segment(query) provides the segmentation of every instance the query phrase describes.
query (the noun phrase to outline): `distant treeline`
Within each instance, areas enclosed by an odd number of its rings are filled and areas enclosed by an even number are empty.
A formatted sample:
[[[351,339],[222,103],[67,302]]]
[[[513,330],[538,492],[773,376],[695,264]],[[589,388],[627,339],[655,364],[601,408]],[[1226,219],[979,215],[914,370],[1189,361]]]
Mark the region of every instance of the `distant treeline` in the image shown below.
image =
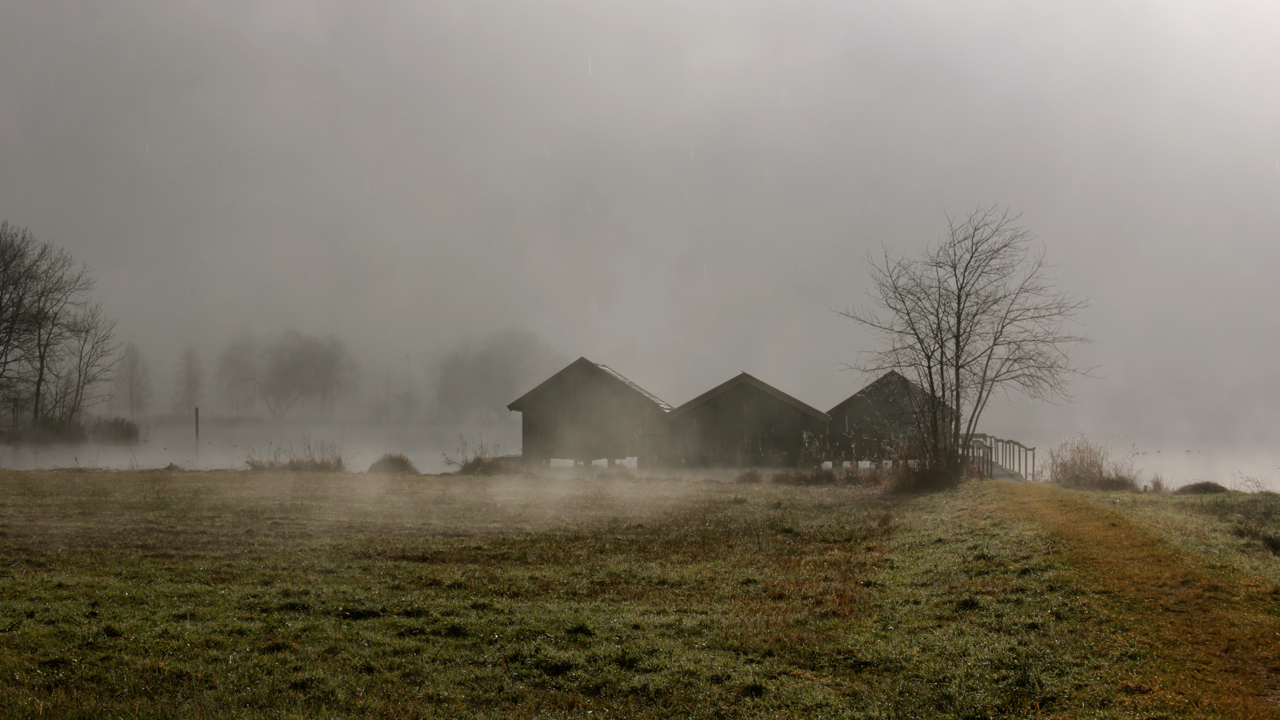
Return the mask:
[[[389,375],[360,386],[358,365],[344,343],[335,336],[320,337],[290,330],[262,336],[246,332],[233,337],[220,354],[212,379],[212,397],[206,397],[204,368],[194,347],[185,348],[173,373],[173,396],[168,408],[169,419],[188,418],[193,408],[203,406],[208,417],[285,419],[320,416],[403,422],[490,422],[509,418],[506,405],[565,365],[567,359],[529,331],[508,330],[491,334],[479,342],[450,350],[393,383]],[[151,416],[152,384],[149,365],[136,345],[126,342],[117,363],[108,410],[138,422]],[[427,391],[419,389],[425,372]]]

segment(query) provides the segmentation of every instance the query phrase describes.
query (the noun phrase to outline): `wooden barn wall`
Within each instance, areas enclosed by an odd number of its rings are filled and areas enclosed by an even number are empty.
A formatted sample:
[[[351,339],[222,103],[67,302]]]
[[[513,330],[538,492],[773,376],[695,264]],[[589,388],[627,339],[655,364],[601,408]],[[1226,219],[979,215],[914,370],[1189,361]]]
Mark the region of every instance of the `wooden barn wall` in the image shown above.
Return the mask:
[[[819,439],[825,432],[825,422],[803,412],[767,393],[748,385],[739,385],[673,419],[669,458],[674,463],[697,466],[768,466],[791,467],[799,464],[804,446],[804,435],[806,431]]]
[[[643,462],[652,461],[652,452],[646,450],[649,435],[661,430],[663,412],[658,406],[626,387],[595,375],[583,373],[567,376],[529,400],[522,414],[523,456],[528,461],[543,461],[554,458],[588,461],[604,458],[612,460],[635,456]]]
[[[852,400],[843,407],[833,411],[829,439],[834,460],[863,460],[880,461],[890,458],[892,445],[900,438],[916,433],[914,410],[909,399],[901,389],[890,385]]]

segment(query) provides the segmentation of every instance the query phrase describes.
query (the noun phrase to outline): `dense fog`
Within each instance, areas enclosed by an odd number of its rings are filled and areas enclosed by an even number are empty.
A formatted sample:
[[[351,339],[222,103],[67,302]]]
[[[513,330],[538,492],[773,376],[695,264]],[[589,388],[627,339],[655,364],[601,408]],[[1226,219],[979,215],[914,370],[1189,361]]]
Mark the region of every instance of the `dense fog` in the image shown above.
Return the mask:
[[[1082,431],[1180,480],[1253,473],[1280,487],[1280,377],[1272,370],[1280,341],[1280,286],[1272,276],[1280,261],[1280,9],[1263,2],[678,2],[132,2],[111,5],[20,0],[0,4],[0,218],[87,263],[102,309],[149,376],[145,408],[112,398],[109,412],[140,416],[162,444],[198,398],[228,466],[245,444],[379,437],[370,428],[387,426],[387,448],[435,456],[461,433],[518,443],[518,419],[504,405],[577,356],[607,364],[665,401],[678,405],[743,370],[823,410],[874,379],[840,369],[878,341],[834,311],[867,302],[869,253],[916,251],[940,237],[950,216],[993,202],[1017,212],[1049,257],[1058,286],[1091,304],[1078,319],[1094,343],[1074,349],[1078,365],[1097,369],[1071,383],[1072,401],[1050,404],[1000,397],[985,417],[985,431],[1042,447]],[[334,378],[271,405],[234,394],[270,349],[292,343],[330,353]],[[251,438],[244,427],[289,427]]]

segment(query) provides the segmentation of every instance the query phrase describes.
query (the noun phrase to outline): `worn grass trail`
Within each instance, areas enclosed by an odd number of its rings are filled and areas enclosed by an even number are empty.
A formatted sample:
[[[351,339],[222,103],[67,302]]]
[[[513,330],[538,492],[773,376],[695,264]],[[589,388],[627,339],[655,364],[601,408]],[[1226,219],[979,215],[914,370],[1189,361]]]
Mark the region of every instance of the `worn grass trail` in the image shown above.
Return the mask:
[[[1018,516],[1031,518],[1060,542],[1058,550],[1079,575],[1078,582],[1092,593],[1104,597],[1120,623],[1131,628],[1151,646],[1160,673],[1137,684],[1134,692],[1166,696],[1228,716],[1251,718],[1280,717],[1277,689],[1280,684],[1280,591],[1245,576],[1208,569],[1200,558],[1187,554],[1119,512],[1071,493],[1040,485],[993,483],[1003,509]]]

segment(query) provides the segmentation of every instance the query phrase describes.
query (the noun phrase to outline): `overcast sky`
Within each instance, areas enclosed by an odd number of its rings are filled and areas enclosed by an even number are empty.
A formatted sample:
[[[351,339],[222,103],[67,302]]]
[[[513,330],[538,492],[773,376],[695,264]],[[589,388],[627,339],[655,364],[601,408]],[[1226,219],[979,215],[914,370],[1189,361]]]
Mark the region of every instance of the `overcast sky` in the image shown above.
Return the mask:
[[[508,326],[533,330],[566,355],[604,362],[675,405],[744,370],[825,410],[867,380],[836,368],[876,342],[831,312],[866,299],[868,250],[915,251],[941,236],[947,214],[994,202],[1021,213],[1052,261],[1061,287],[1093,304],[1080,320],[1097,342],[1077,352],[1082,365],[1098,365],[1098,379],[1076,381],[1074,403],[995,408],[986,429],[1044,444],[1074,430],[1160,442],[1271,444],[1280,422],[1280,5],[1260,1],[862,2],[417,0],[348,2],[125,0],[111,3],[8,0],[0,4],[0,217],[65,247],[91,266],[122,339],[135,341],[166,378],[183,344],[196,343],[210,368],[229,336],[240,330],[334,333],[346,340],[369,373],[412,364]]]

